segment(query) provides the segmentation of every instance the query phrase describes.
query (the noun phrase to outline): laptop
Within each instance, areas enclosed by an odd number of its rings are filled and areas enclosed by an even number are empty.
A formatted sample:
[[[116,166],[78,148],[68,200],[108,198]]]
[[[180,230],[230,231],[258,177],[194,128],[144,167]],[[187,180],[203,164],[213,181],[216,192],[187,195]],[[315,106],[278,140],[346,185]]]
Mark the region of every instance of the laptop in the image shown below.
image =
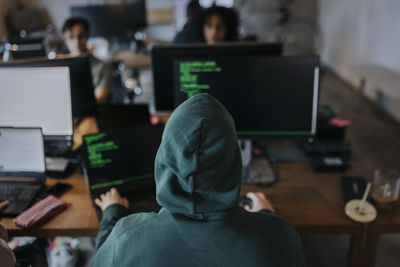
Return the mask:
[[[72,146],[73,126],[71,104],[71,96],[69,67],[54,67],[38,68],[34,67],[26,68],[6,68],[2,67],[0,70],[0,98],[1,102],[0,107],[0,126],[25,127],[41,127],[43,132],[45,144],[45,149],[46,155],[51,156],[64,155]]]
[[[154,168],[154,162],[157,151],[160,144],[163,131],[163,125],[139,125],[137,126],[118,130],[87,135],[83,136],[84,171],[88,182],[91,195],[93,201],[103,193],[115,186],[121,194],[126,197],[130,203],[137,203],[139,199],[144,206],[140,207],[135,204],[129,206],[135,207],[135,211],[148,211],[156,208],[155,195]],[[101,210],[94,204],[97,216],[100,221],[101,218]]]
[[[0,211],[0,215],[4,215],[13,216],[17,215],[27,208],[32,204],[40,190],[44,187],[46,180],[46,174],[43,137],[41,128],[16,128],[0,127],[0,203],[4,201],[9,201],[9,205]]]

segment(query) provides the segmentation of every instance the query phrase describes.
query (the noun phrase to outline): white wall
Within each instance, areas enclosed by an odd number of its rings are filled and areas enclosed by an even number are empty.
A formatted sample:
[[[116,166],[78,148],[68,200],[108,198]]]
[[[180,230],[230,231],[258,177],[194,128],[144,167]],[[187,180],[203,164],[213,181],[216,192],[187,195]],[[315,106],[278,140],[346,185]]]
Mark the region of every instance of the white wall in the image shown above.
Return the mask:
[[[319,13],[319,21],[323,39],[321,56],[322,62],[332,68],[341,76],[355,86],[359,86],[361,75],[360,71],[358,67],[366,65],[382,65],[395,72],[400,74],[400,0],[320,0]]]

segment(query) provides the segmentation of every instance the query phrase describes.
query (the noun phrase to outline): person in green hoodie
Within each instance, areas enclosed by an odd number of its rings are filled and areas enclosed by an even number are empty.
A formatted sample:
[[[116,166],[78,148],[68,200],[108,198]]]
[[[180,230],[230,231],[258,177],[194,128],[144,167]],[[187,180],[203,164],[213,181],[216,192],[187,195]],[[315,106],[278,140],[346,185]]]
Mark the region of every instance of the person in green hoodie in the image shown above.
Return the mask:
[[[157,213],[139,213],[126,216],[127,201],[114,188],[95,201],[103,209],[103,215],[96,241],[96,253],[92,262],[92,266],[249,266],[271,266],[278,267],[305,266],[301,244],[297,234],[292,226],[282,218],[264,209],[274,209],[262,193],[252,193],[248,195],[253,201],[252,208],[243,209],[239,205],[242,163],[233,120],[225,108],[212,96],[205,94],[199,94],[187,100],[173,112],[165,128],[162,139],[155,161],[156,199],[162,209]]]

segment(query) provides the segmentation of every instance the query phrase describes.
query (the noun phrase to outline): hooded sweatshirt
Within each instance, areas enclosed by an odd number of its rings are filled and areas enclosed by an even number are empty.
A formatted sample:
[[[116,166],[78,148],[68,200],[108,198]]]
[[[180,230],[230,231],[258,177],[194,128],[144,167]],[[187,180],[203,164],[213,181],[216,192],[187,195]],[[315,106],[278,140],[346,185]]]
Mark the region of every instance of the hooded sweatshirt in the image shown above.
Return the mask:
[[[241,183],[241,158],[233,120],[227,111],[214,97],[205,94],[201,94],[188,99],[173,112],[165,128],[160,146],[156,156],[155,165],[156,193],[157,201],[162,208],[158,213],[139,213],[130,215],[121,219],[125,211],[121,205],[112,205],[105,210],[96,243],[97,251],[93,261],[93,266],[270,266],[305,266],[301,246],[298,236],[291,225],[278,216],[267,212],[250,213],[239,207],[239,199]]]

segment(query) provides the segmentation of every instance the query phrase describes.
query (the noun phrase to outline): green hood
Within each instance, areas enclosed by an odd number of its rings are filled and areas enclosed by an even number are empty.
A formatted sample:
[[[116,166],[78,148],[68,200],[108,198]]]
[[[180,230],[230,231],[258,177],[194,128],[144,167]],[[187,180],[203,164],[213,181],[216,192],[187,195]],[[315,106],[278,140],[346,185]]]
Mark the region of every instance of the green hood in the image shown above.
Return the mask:
[[[200,94],[189,99],[179,106],[172,114],[165,128],[161,144],[158,151],[155,162],[155,172],[157,200],[160,205],[171,212],[202,218],[204,214],[226,210],[237,206],[240,192],[242,163],[233,120],[223,105],[210,95]]]

